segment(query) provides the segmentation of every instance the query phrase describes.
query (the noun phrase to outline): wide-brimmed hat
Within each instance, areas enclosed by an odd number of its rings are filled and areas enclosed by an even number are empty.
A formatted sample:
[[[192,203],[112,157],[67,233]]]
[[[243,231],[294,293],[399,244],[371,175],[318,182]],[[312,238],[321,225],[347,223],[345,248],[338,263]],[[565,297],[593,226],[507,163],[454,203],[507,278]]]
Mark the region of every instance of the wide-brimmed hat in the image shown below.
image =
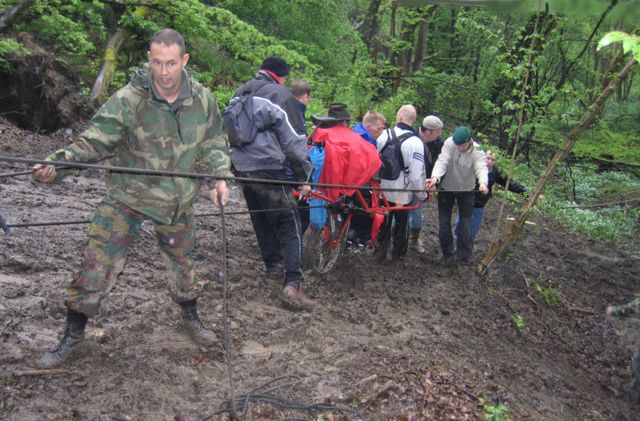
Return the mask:
[[[341,121],[348,121],[353,120],[347,108],[347,105],[342,103],[333,103],[329,105],[327,115],[313,115],[312,119],[314,123],[338,122]]]

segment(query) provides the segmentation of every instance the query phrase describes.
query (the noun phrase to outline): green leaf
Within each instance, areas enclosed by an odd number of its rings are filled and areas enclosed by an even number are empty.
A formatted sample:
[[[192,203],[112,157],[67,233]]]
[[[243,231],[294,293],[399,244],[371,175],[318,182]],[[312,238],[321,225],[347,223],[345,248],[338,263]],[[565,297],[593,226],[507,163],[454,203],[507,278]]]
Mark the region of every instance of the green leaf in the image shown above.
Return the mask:
[[[599,41],[597,49],[600,50],[600,49],[613,43],[622,42],[623,46],[623,51],[626,53],[631,51],[634,56],[638,60],[640,60],[640,37],[628,34],[624,32],[618,31],[614,31],[609,33],[608,33]]]

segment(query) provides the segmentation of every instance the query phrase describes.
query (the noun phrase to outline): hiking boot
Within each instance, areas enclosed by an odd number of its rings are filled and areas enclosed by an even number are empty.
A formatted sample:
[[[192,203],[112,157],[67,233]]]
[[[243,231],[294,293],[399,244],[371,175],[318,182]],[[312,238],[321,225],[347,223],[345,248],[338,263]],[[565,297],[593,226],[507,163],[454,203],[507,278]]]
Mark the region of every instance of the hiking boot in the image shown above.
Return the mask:
[[[83,341],[85,328],[87,320],[87,316],[83,314],[68,309],[65,331],[63,336],[57,345],[50,351],[40,358],[38,365],[43,368],[51,368],[59,366],[67,360],[79,344]]]
[[[457,265],[455,252],[454,254],[443,254],[440,261],[440,264],[445,267],[451,267],[455,265]]]
[[[458,277],[469,279],[473,278],[474,274],[475,274],[474,269],[470,261],[467,261],[459,260],[456,265],[457,273]]]
[[[295,307],[309,309],[313,307],[313,301],[306,296],[300,289],[293,284],[289,282],[282,291],[284,300]]]
[[[411,249],[418,253],[422,254],[425,253],[425,249],[423,240],[420,236],[421,230],[420,228],[416,229],[411,229],[410,232],[410,245]]]
[[[399,261],[404,260],[406,254],[406,250],[404,250],[404,253],[394,247],[391,253],[391,262],[394,263]]]
[[[198,313],[196,300],[193,300],[180,303],[182,316],[182,325],[183,327],[194,341],[200,345],[206,347],[211,347],[215,345],[217,341],[217,338],[214,332],[206,327],[201,320]]]
[[[387,256],[388,252],[388,244],[385,248],[385,246],[377,245],[379,246],[374,249],[373,256],[374,260],[380,263],[384,262]]]
[[[440,260],[440,264],[444,269],[444,275],[450,277],[456,275],[458,270],[458,265],[455,254],[449,254],[451,255],[444,254]]]

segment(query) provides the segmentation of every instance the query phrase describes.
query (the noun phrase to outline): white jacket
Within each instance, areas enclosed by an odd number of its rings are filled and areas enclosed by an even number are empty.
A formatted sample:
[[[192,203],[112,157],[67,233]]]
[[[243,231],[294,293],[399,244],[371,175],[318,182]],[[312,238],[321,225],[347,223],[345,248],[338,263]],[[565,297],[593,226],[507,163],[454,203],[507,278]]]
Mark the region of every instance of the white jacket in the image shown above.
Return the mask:
[[[389,180],[381,179],[381,187],[384,188],[421,190],[421,192],[416,193],[420,199],[424,200],[426,197],[425,184],[426,178],[424,160],[424,146],[422,140],[416,136],[412,136],[402,143],[401,148],[404,164],[409,169],[405,172],[401,172],[400,176],[395,180]],[[390,191],[384,192],[389,201],[399,205],[406,205],[411,201],[413,192]],[[375,142],[379,153],[389,139],[388,130],[384,130]],[[389,130],[394,130],[397,137],[410,131],[396,126]]]
[[[475,189],[476,178],[480,184],[488,185],[488,170],[485,153],[474,145],[464,152],[460,152],[450,136],[445,142],[441,152],[433,168],[432,175],[440,183],[440,187],[444,190],[459,191],[471,191]]]

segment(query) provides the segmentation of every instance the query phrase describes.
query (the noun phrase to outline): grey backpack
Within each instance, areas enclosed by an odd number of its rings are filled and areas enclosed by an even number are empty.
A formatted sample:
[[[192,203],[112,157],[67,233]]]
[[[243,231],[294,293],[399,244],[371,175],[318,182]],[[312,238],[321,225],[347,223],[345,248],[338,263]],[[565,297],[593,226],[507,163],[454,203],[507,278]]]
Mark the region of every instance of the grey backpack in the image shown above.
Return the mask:
[[[261,130],[256,126],[253,107],[253,94],[246,91],[243,95],[234,97],[229,103],[222,114],[225,129],[228,135],[229,142],[231,147],[240,147],[252,142]]]

